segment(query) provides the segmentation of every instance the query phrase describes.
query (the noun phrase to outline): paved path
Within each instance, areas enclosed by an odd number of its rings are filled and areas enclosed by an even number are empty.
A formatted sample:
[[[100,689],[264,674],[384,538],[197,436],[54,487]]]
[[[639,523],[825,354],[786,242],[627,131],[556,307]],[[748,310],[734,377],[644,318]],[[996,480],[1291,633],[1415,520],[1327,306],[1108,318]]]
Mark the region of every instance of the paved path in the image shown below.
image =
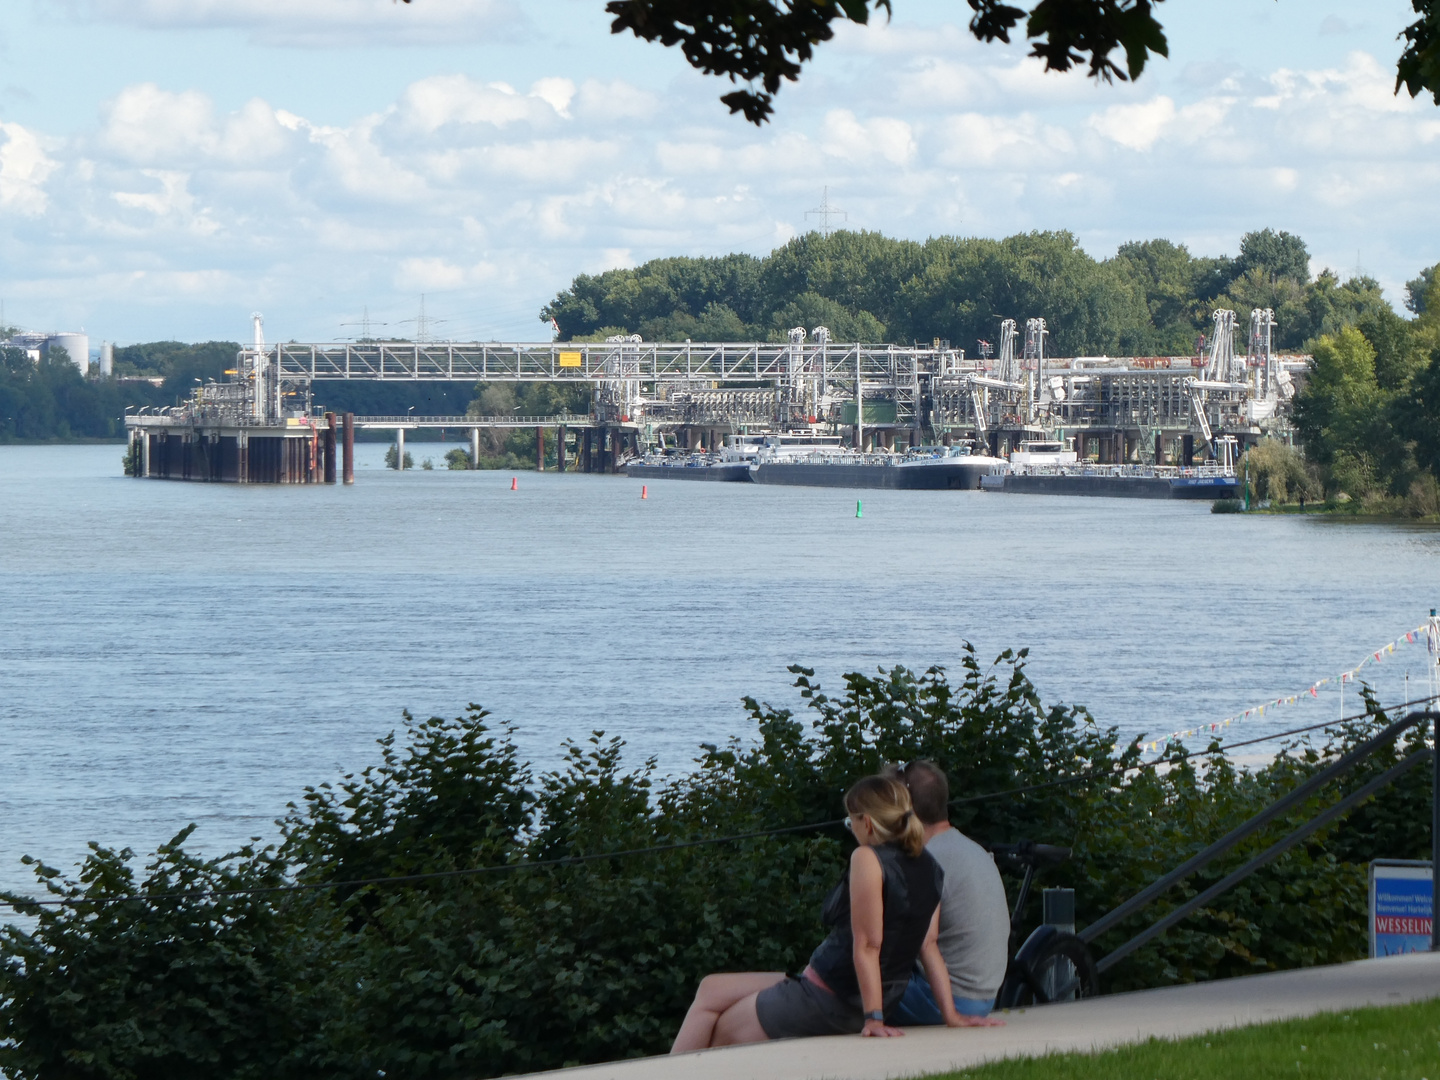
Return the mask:
[[[576,1068],[542,1075],[564,1080],[885,1080],[942,1072],[1006,1057],[1033,1056],[1052,1051],[1089,1051],[1157,1037],[1177,1038],[1215,1030],[1372,1005],[1400,1004],[1440,997],[1440,954],[1418,954],[1117,995],[1009,1014],[1006,1027],[983,1029],[912,1028],[903,1039],[871,1039],[849,1036],[793,1040]]]

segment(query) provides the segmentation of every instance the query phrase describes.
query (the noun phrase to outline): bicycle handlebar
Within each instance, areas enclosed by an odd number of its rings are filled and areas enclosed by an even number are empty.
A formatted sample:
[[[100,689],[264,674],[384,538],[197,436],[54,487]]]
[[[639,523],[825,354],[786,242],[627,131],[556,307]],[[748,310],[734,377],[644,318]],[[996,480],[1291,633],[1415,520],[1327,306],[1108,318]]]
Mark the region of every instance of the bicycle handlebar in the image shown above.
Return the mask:
[[[1022,866],[1038,866],[1044,864],[1058,864],[1069,859],[1073,851],[1069,848],[1026,841],[1015,843],[1000,843],[986,845],[987,849],[996,856]]]

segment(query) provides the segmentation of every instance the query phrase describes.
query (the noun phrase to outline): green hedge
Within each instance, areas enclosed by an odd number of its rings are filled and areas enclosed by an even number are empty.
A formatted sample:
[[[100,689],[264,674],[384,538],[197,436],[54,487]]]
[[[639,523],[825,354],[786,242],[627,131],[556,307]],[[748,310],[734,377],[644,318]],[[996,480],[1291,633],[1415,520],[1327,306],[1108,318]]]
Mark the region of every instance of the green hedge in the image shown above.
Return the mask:
[[[1099,771],[1097,779],[956,806],[955,823],[984,841],[1029,838],[1074,846],[1077,858],[1046,878],[1076,887],[1083,925],[1313,772],[1324,750],[1303,748],[1254,774],[1222,765],[1203,774],[1177,750],[1164,770],[1117,771],[1140,760],[1081,709],[1042,705],[1016,653],[985,667],[968,651],[954,678],[940,669],[851,674],[834,699],[796,667],[799,713],[746,699],[757,737],[704,747],[691,774],[661,781],[653,761],[627,766],[620,743],[598,734],[568,747],[561,767],[539,774],[519,758],[512,734],[475,705],[456,720],[406,718],[403,734],[382,739],[377,765],[307,792],[281,823],[281,842],[206,861],[184,851],[188,828],[138,869],[132,852],[95,847],[75,881],[36,862],[43,889],[76,905],[42,909],[11,897],[33,926],[0,930],[0,1069],[16,1078],[480,1077],[666,1050],[701,975],[716,969],[798,970],[819,937],[818,904],[844,867],[847,836],[833,827],[659,853],[349,889],[198,894],[499,866],[836,820],[845,786],[886,761],[930,757],[946,766],[957,798]],[[1378,855],[1417,856],[1428,850],[1429,770],[1417,770],[1375,802],[1288,855],[1115,968],[1105,989],[1116,990],[1355,958],[1364,950],[1362,861]],[[1315,800],[1098,943],[1108,949],[1321,807]],[[1374,731],[1379,715],[1329,735],[1332,750]],[[1352,787],[1387,764],[1377,760],[1350,782]]]

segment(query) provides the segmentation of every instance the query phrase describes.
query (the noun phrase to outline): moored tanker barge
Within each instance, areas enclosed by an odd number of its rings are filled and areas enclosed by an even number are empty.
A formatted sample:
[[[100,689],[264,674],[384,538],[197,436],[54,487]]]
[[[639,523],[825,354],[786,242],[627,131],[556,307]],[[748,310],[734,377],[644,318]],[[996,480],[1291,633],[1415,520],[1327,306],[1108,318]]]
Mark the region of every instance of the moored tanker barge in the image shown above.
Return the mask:
[[[1023,441],[1020,450],[1011,454],[1008,472],[983,479],[982,486],[989,491],[1024,494],[1198,500],[1234,499],[1240,496],[1240,485],[1230,461],[1233,447],[1227,442],[1222,443],[1223,464],[1180,466],[1129,464],[1103,465],[1079,461],[1076,453],[1059,442]]]
[[[883,453],[862,453],[840,449],[787,456],[774,455],[762,451],[750,466],[751,479],[757,483],[778,485],[923,490],[978,490],[983,478],[1001,473],[1008,467],[1003,459],[971,454],[967,447],[921,447],[903,454]]]
[[[807,454],[817,450],[836,451],[840,449],[840,438],[803,432],[781,434],[729,435],[718,452],[661,448],[627,464],[624,470],[629,477],[644,479],[674,479],[731,482],[747,482],[751,480],[750,465],[762,451],[776,459]]]

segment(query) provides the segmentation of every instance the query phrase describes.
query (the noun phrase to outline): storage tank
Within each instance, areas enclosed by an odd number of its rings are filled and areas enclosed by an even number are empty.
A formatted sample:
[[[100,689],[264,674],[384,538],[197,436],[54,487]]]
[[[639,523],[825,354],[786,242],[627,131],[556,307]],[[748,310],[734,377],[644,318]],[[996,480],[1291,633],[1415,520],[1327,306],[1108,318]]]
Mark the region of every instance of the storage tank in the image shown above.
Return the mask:
[[[102,377],[109,377],[113,374],[114,352],[113,343],[107,341],[102,343],[100,348],[99,361],[100,373]]]
[[[58,347],[65,349],[71,359],[79,368],[82,374],[87,374],[89,367],[89,339],[86,333],[56,333],[48,337],[46,344],[46,353]]]

